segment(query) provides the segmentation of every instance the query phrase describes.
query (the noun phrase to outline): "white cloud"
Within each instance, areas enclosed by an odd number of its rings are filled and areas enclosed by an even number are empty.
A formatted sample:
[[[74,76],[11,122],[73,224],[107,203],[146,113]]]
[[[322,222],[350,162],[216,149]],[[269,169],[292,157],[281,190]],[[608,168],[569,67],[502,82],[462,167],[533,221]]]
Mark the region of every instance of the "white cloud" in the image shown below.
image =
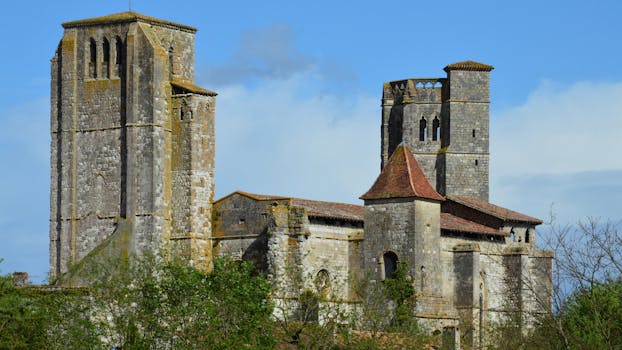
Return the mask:
[[[206,76],[211,83],[218,85],[234,84],[254,78],[286,78],[296,72],[307,69],[311,64],[313,60],[306,56],[293,46],[294,32],[288,24],[274,24],[265,28],[257,28],[241,32],[239,41],[235,50],[230,58],[223,64],[209,66],[206,71]]]
[[[491,174],[495,176],[537,174],[560,174],[587,171],[622,169],[622,158],[618,153],[622,152],[622,89],[622,83],[577,83],[567,87],[545,82],[531,94],[523,105],[496,113],[491,119]]]
[[[376,98],[368,96],[353,96],[347,97],[320,93],[322,80],[312,69],[292,75],[286,79],[266,80],[259,86],[252,88],[239,85],[220,88],[217,106],[217,124],[216,189],[219,197],[237,189],[254,192],[330,200],[356,202],[358,196],[365,192],[378,174],[379,154],[379,105]]]
[[[546,219],[549,215],[551,204],[560,222],[565,223],[574,223],[589,216],[622,220],[618,209],[622,194],[622,155],[622,83],[593,83],[585,82],[564,86],[545,81],[532,93],[524,104],[495,114],[491,117],[491,201]]]

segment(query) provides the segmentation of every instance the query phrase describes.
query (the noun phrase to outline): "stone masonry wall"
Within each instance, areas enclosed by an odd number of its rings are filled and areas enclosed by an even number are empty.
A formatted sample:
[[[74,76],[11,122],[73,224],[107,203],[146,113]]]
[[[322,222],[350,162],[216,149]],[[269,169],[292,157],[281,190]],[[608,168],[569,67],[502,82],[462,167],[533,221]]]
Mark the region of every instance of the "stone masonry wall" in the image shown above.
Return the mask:
[[[489,177],[489,72],[450,70],[446,79],[440,78],[427,79],[419,78],[396,81],[385,83],[383,88],[381,138],[381,168],[386,163],[394,149],[402,142],[410,147],[431,184],[435,185],[436,190],[443,195],[454,194],[488,199]]]
[[[174,204],[173,187],[183,182],[185,189],[176,192],[186,199],[177,199],[177,205],[184,201],[186,220],[181,234],[193,241],[184,249],[199,260],[209,259],[209,245],[205,239],[211,234],[211,204],[213,189],[213,132],[214,98],[205,96],[188,96],[187,101],[195,113],[196,123],[187,129],[186,149],[190,154],[189,167],[176,169],[185,173],[180,177],[173,174],[172,149],[173,140],[171,79],[193,80],[194,48],[194,32],[135,21],[126,23],[100,24],[67,27],[52,63],[51,131],[52,135],[51,178],[50,269],[52,277],[67,271],[69,267],[90,252],[115,230],[116,223],[125,218],[131,223],[132,231],[130,247],[133,252],[150,252],[157,254],[164,252],[172,233],[172,213],[182,207]],[[177,47],[169,53],[170,46]]]

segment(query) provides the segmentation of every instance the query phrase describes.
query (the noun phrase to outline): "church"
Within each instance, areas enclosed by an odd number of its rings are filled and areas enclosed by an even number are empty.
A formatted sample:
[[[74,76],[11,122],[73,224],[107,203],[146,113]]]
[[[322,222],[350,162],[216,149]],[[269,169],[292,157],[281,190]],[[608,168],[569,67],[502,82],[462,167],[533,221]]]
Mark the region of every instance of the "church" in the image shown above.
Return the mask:
[[[551,309],[551,251],[537,249],[536,227],[541,220],[489,203],[489,76],[494,67],[469,60],[447,65],[442,78],[415,78],[383,83],[381,119],[380,174],[366,192],[351,194],[363,200],[363,205],[317,201],[272,194],[261,194],[238,191],[214,200],[216,93],[194,84],[194,27],[129,12],[63,23],[64,34],[51,61],[51,149],[50,274],[61,284],[79,283],[62,277],[73,274],[81,262],[114,249],[124,254],[156,253],[208,271],[215,256],[226,256],[252,261],[275,285],[274,300],[295,298],[296,289],[290,288],[295,270],[303,288],[318,293],[327,305],[356,303],[352,275],[375,282],[393,278],[399,262],[406,262],[417,298],[416,315],[424,330],[461,332],[470,344],[481,344],[485,327],[518,311],[526,329],[537,314]]]

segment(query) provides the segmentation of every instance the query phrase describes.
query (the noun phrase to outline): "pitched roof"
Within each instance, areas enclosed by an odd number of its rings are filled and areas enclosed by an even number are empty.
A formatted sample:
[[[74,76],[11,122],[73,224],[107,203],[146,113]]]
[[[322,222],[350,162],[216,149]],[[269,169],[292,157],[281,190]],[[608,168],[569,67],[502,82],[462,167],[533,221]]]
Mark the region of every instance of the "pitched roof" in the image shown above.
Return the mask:
[[[452,70],[473,71],[484,71],[488,72],[494,69],[494,67],[490,65],[485,64],[469,60],[453,63],[448,65],[443,69],[447,72]]]
[[[472,221],[453,215],[449,213],[441,213],[441,228],[442,230],[458,232],[474,233],[478,234],[495,235],[507,236],[507,234],[497,229],[476,223]]]
[[[105,24],[110,24],[134,22],[138,21],[161,26],[170,27],[193,33],[197,31],[197,29],[193,27],[164,20],[153,17],[143,15],[135,12],[128,11],[126,12],[118,13],[109,15],[85,19],[65,22],[61,25],[65,28],[68,28],[90,26]]]
[[[523,222],[535,224],[541,224],[543,221],[539,219],[499,206],[490,203],[482,199],[471,197],[448,195],[447,199],[493,216],[505,221]]]
[[[378,199],[401,198],[421,198],[439,201],[445,200],[430,184],[409,148],[401,143],[393,153],[369,191],[362,195],[360,198],[365,200]]]
[[[256,194],[240,191],[236,191],[214,202],[219,202],[235,194],[237,194],[259,201],[274,201],[283,200],[288,201],[290,205],[305,208],[308,216],[317,217],[339,219],[354,221],[364,221],[365,206],[344,203],[320,201],[305,199],[290,197],[260,194]]]
[[[364,221],[365,206],[343,203],[318,201],[295,198],[291,198],[292,205],[302,207],[306,209],[309,216],[334,218],[351,220],[356,221]]]
[[[172,86],[187,92],[189,92],[201,95],[212,96],[217,96],[217,93],[213,91],[199,87],[190,82],[174,78],[171,82]]]

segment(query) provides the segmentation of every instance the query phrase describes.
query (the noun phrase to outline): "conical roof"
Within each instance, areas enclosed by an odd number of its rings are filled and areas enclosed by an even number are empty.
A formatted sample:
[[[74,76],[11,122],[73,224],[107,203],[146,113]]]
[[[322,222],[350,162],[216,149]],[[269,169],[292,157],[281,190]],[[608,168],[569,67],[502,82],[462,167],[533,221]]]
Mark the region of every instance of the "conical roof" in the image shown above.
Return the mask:
[[[488,72],[494,69],[493,66],[482,63],[469,60],[458,62],[447,65],[444,69],[447,73],[452,70],[473,71],[483,71]]]
[[[439,201],[445,200],[430,184],[412,153],[408,147],[401,143],[393,153],[389,160],[372,186],[372,188],[359,198],[365,200],[399,198],[421,198]]]

